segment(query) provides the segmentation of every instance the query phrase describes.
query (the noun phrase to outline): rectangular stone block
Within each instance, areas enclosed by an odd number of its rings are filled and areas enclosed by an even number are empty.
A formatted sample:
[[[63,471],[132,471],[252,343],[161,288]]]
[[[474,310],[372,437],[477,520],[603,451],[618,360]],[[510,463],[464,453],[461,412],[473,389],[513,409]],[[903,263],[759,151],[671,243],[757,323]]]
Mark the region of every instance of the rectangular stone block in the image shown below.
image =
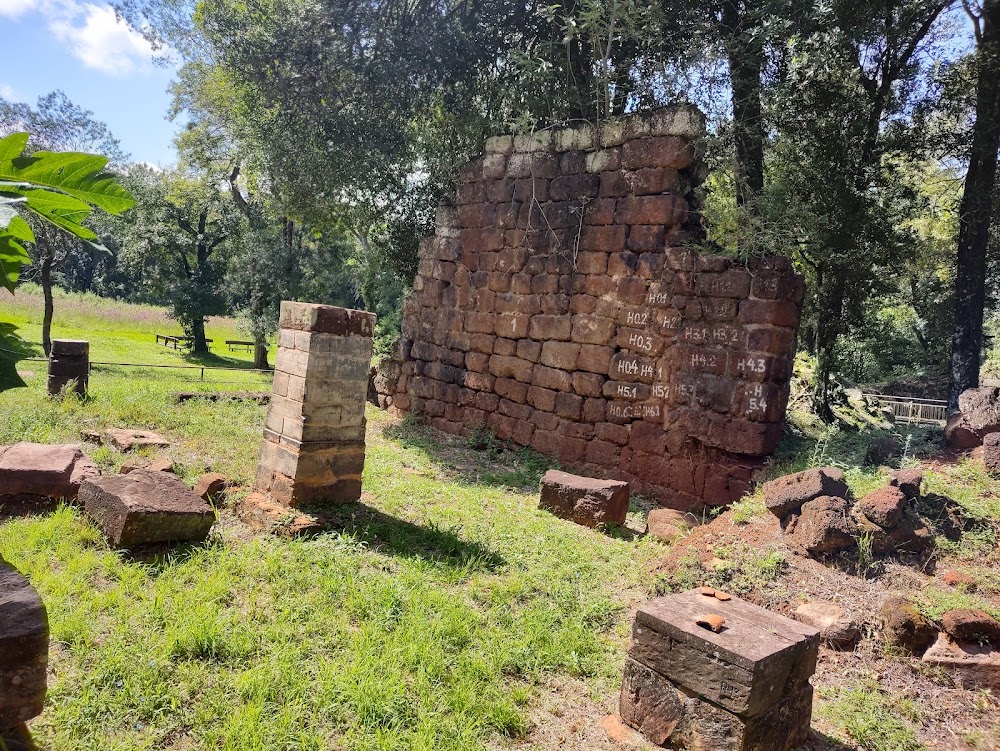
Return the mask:
[[[786,693],[806,681],[814,673],[820,637],[815,629],[736,598],[726,601],[704,596],[698,590],[651,600],[639,608],[635,619],[629,656],[688,690],[735,714],[750,718],[769,709]],[[698,625],[695,621],[707,614],[718,614],[726,620],[723,630],[717,633]]]
[[[357,336],[371,338],[374,331],[375,315],[364,311],[351,310],[334,306],[288,301],[282,301],[279,316],[279,328],[334,334],[345,336]]]

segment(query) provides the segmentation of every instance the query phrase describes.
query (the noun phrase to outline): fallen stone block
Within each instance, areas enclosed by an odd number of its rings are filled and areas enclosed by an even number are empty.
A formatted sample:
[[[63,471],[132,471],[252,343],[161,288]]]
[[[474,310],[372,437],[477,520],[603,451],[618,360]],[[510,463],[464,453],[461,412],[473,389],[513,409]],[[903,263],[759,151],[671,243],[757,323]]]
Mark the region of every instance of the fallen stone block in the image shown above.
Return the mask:
[[[720,601],[712,590],[696,590],[647,602],[637,611],[618,704],[621,719],[655,745],[683,749],[706,749],[730,751],[787,751],[803,742],[809,732],[813,691],[809,679],[815,670],[820,636],[815,629],[732,597]],[[717,633],[696,624],[714,618],[725,622]]]
[[[120,451],[125,452],[147,447],[158,448],[165,448],[171,445],[169,441],[155,432],[143,430],[121,429],[116,429],[105,430],[104,437],[107,442]]]
[[[931,532],[915,512],[909,508],[905,508],[899,521],[892,527],[883,527],[871,521],[856,507],[852,512],[852,519],[856,528],[855,533],[859,539],[865,535],[869,535],[872,551],[877,554],[889,554],[901,552],[919,552],[933,544],[933,537]]]
[[[988,645],[958,643],[945,634],[941,632],[936,641],[921,658],[923,662],[943,669],[952,677],[961,688],[972,690],[983,689],[994,691],[1000,690],[1000,651]]]
[[[982,445],[986,436],[992,433],[1000,432],[1000,387],[981,387],[965,390],[959,397],[959,412],[949,417],[945,429],[945,436],[948,444],[955,448],[966,450]]]
[[[205,540],[215,520],[213,509],[178,479],[167,473],[143,469],[124,475],[98,478],[86,482],[81,488],[79,497],[87,513],[102,530],[113,546],[126,549],[156,543],[200,542]]]
[[[601,524],[625,524],[630,495],[628,482],[609,480],[602,480],[574,475],[556,470],[549,470],[541,480],[539,508],[547,510],[562,518],[590,527],[595,527]]]
[[[913,602],[903,597],[892,597],[885,602],[881,610],[881,617],[884,638],[887,644],[911,654],[920,655],[937,639],[938,630],[930,620],[920,613]]]
[[[778,478],[767,483],[763,487],[765,504],[770,511],[780,519],[798,511],[805,503],[824,496],[848,498],[849,490],[842,471],[834,467],[812,469]]]
[[[57,445],[19,443],[9,447],[0,447],[0,496],[25,494],[50,498],[75,499],[82,483],[88,479],[99,476],[99,469],[75,444]]]
[[[647,526],[646,533],[651,536],[664,542],[670,543],[681,537],[700,524],[698,518],[691,513],[665,508],[657,508],[649,512],[647,519]]]
[[[848,502],[843,497],[821,496],[802,505],[799,515],[791,517],[784,531],[791,536],[792,540],[803,548],[811,555],[821,555],[833,553],[856,546],[855,527],[850,517]]]
[[[735,714],[748,717],[763,713],[782,699],[788,690],[806,682],[815,670],[820,636],[816,629],[733,597],[725,602],[695,591],[653,599],[641,606],[636,614],[628,656],[637,662],[659,673],[685,689]],[[725,627],[718,633],[698,626],[695,621],[709,613],[725,618]]]
[[[817,600],[802,604],[793,611],[793,617],[797,620],[819,630],[821,640],[834,647],[843,648],[851,646],[858,638],[860,634],[860,629],[857,623],[845,613],[844,609],[834,603],[826,602]]]
[[[872,492],[865,496],[855,504],[854,510],[862,514],[870,521],[884,528],[890,528],[895,526],[902,520],[904,511],[909,499],[900,487],[888,486]]]
[[[0,559],[0,731],[10,730],[41,713],[45,697],[49,630],[46,610],[37,592],[21,574]]]
[[[897,470],[891,474],[890,486],[899,488],[904,494],[908,500],[916,500],[920,498],[923,479],[923,473],[919,470],[908,469],[910,470]]]
[[[142,457],[134,457],[124,463],[120,469],[120,474],[126,474],[141,469],[148,469],[152,471],[156,471],[173,473],[175,469],[174,461],[167,457],[160,457],[151,461]]]
[[[1000,649],[1000,623],[987,613],[981,610],[963,609],[955,609],[945,613],[941,620],[944,629],[956,642],[978,644],[989,644]]]
[[[323,524],[315,517],[297,511],[281,504],[260,493],[251,493],[244,499],[238,502],[235,509],[238,518],[254,530],[289,538],[303,535],[320,533],[324,528]]]
[[[213,472],[202,475],[198,480],[193,489],[194,494],[206,501],[210,501],[213,498],[225,492],[229,484],[227,479],[223,474]]]

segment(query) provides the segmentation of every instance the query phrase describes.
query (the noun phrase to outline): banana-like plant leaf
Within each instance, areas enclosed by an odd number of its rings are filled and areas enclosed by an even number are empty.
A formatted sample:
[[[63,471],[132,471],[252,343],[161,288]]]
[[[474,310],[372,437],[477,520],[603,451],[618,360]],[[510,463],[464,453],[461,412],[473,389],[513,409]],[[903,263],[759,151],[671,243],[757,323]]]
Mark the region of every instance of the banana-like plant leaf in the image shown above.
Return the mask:
[[[11,235],[0,230],[0,285],[13,293],[19,276],[21,266],[30,263],[30,257],[22,245]]]
[[[15,216],[9,223],[6,228],[7,233],[20,241],[31,243],[35,243],[35,237],[31,228],[26,221],[19,216]]]
[[[114,177],[103,172],[108,162],[106,157],[75,152],[57,152],[40,151],[30,156],[18,157],[6,162],[0,161],[0,180],[23,181],[63,192],[102,209],[112,214],[118,215],[135,205],[135,201],[125,189],[116,183]]]
[[[1,139],[0,140],[0,163],[6,163],[20,156],[23,152],[27,144],[29,137],[28,133],[19,132],[13,133]]]

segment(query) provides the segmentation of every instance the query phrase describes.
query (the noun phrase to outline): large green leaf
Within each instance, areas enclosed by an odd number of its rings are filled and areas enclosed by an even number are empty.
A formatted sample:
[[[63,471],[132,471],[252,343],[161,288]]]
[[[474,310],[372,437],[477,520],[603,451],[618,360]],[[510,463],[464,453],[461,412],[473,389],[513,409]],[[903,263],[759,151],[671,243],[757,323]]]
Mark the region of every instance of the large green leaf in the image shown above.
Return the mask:
[[[0,229],[0,285],[13,292],[19,276],[21,266],[30,263],[30,257],[22,245],[10,234]]]
[[[0,161],[0,180],[23,181],[63,192],[115,215],[119,214],[135,205],[135,201],[125,189],[116,183],[114,177],[103,172],[108,162],[106,157],[75,152],[57,152],[40,151],[30,156],[17,157],[7,161]]]
[[[13,133],[1,139],[0,140],[0,163],[7,163],[20,156],[23,152],[27,144],[29,137],[28,133],[18,132],[20,133]]]

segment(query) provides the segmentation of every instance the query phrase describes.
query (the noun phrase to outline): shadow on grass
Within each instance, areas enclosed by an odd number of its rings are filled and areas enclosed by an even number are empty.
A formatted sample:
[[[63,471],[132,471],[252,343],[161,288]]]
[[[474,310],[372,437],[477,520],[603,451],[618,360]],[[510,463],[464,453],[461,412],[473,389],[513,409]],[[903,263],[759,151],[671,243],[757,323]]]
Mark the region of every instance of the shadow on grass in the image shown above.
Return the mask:
[[[812,729],[809,738],[806,743],[801,746],[797,747],[798,751],[857,751],[857,747],[845,744],[819,731]]]
[[[506,559],[480,543],[461,539],[455,529],[441,528],[433,524],[422,526],[388,515],[372,507],[358,503],[338,508],[332,512],[328,510],[316,514],[321,520],[327,530],[340,532],[367,544],[372,550],[406,558],[417,558],[454,567],[480,571],[496,572],[506,565]]]
[[[0,749],[7,751],[45,751],[35,743],[26,724],[22,723],[10,730],[0,731]]]
[[[212,352],[204,353],[195,353],[188,351],[184,351],[180,358],[187,364],[209,367],[235,368],[242,369],[253,369],[253,361],[244,359],[221,355]]]
[[[442,433],[413,417],[385,428],[384,435],[404,447],[421,451],[434,463],[455,473],[454,480],[464,485],[532,489],[537,490],[542,476],[547,470],[561,468],[559,461],[508,441],[502,441],[486,430],[478,430],[468,437],[457,437]]]
[[[41,348],[20,338],[17,334],[17,327],[10,323],[0,322],[0,391],[13,388],[24,387],[25,383],[17,371],[17,363],[22,360],[33,357],[39,357],[43,355]]]

